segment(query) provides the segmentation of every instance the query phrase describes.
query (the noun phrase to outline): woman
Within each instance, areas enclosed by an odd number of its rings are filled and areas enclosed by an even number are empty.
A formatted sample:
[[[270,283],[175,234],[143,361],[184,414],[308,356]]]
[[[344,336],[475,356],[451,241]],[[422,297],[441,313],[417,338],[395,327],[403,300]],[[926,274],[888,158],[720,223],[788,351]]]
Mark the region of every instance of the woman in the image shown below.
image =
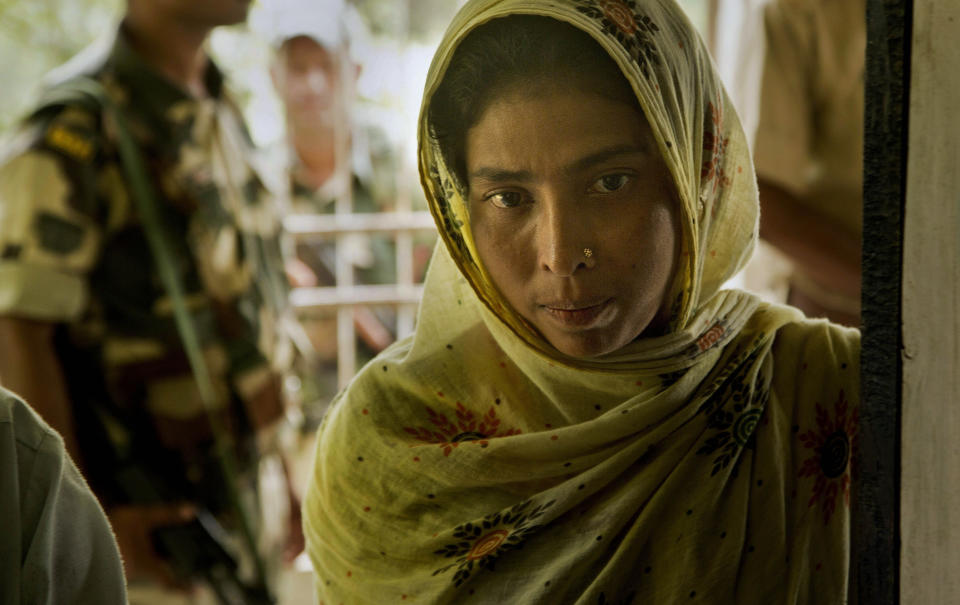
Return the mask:
[[[842,603],[848,589],[850,460],[856,437],[859,334],[719,287],[744,263],[756,237],[758,194],[744,135],[700,40],[673,0],[476,0],[460,10],[437,53],[427,81],[420,128],[420,168],[424,187],[443,239],[430,268],[416,335],[388,350],[363,370],[332,407],[321,430],[304,523],[321,603],[350,603]]]

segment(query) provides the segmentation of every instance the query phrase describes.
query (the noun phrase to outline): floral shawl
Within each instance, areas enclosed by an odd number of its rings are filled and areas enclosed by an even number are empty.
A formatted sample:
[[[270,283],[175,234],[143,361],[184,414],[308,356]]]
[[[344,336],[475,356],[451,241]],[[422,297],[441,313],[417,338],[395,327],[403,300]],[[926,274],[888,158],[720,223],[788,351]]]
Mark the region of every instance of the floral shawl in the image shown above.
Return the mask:
[[[423,185],[442,237],[432,262],[415,336],[393,346],[367,365],[333,404],[320,430],[314,470],[306,498],[304,523],[320,603],[812,603],[846,603],[849,565],[850,458],[856,449],[859,333],[806,318],[791,308],[762,304],[746,293],[719,289],[746,261],[756,237],[758,205],[754,174],[744,134],[700,38],[673,0],[475,0],[455,17],[434,59],[423,96],[426,109],[457,44],[472,28],[495,17],[520,13],[544,15],[570,23],[592,36],[616,61],[634,89],[678,189],[683,230],[680,268],[674,279],[672,329],[665,336],[639,339],[615,353],[587,361],[566,357],[553,348],[504,303],[479,263],[463,198],[428,133],[427,111],[421,112],[419,161]]]

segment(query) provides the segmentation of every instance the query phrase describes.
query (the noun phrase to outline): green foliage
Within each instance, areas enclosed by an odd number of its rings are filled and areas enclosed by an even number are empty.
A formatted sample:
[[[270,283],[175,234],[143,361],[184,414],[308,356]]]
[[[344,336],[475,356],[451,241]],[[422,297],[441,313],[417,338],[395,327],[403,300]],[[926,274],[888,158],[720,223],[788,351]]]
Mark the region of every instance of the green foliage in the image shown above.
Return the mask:
[[[351,0],[363,16],[375,35],[404,39],[420,42],[437,42],[456,10],[466,0]]]
[[[36,101],[42,76],[98,38],[112,34],[127,0],[0,0],[0,83],[0,133],[5,132]],[[432,51],[456,10],[465,0],[347,0],[358,9],[372,36],[367,47],[356,49],[364,68],[364,79],[390,83],[389,89],[368,94],[377,104],[390,106],[392,113],[380,116],[387,125],[405,119],[410,131],[392,137],[409,139],[415,136],[413,125],[419,101],[419,89],[407,94],[389,74],[406,73],[405,81],[421,83]],[[267,75],[268,51],[244,26],[219,30],[212,43],[213,55],[228,73],[242,103],[247,108],[256,139],[263,141],[276,139],[279,115],[266,115],[278,111]],[[708,7],[714,0],[679,0],[702,32],[707,19]],[[362,96],[369,91],[359,90]]]
[[[125,0],[0,0],[0,57],[4,58],[0,66],[0,79],[4,84],[0,91],[0,131],[4,131],[24,112],[36,98],[41,77],[52,68],[62,63],[97,38],[112,33]]]

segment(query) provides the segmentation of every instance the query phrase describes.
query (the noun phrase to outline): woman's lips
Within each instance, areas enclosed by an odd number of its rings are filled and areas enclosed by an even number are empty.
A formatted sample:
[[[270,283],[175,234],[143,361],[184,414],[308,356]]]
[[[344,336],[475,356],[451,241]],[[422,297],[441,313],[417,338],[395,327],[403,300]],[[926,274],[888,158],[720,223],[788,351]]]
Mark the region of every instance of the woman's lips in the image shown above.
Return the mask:
[[[594,324],[609,305],[612,299],[607,299],[593,304],[563,303],[552,303],[541,306],[552,319],[563,326],[568,327],[586,328]]]

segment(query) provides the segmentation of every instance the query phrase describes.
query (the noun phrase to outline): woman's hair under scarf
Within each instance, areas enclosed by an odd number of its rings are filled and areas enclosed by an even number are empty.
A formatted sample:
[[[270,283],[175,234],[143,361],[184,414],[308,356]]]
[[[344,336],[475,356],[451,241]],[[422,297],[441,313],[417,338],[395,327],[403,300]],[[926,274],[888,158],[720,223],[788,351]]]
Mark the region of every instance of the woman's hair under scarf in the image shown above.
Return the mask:
[[[856,444],[857,333],[822,322],[807,322],[793,309],[762,304],[747,293],[719,289],[745,262],[756,238],[758,207],[755,179],[744,134],[699,36],[674,0],[474,0],[460,9],[437,51],[426,84],[419,131],[420,177],[442,239],[431,262],[415,336],[396,344],[367,365],[332,405],[320,431],[315,466],[305,503],[305,531],[322,602],[520,603],[699,602],[720,603],[843,602],[847,587],[850,457]],[[482,94],[461,92],[487,77],[488,61],[453,65],[459,49],[487,36],[504,40],[506,30],[546,18],[545,29],[573,27],[575,40],[612,61],[584,60],[601,93],[621,99],[627,89],[645,116],[677,187],[682,228],[681,257],[671,292],[673,315],[669,334],[639,339],[619,351],[594,359],[574,359],[558,352],[503,301],[480,262],[472,236],[456,140],[478,119],[488,98],[513,82],[494,78]],[[544,49],[534,58],[566,56],[563,48]],[[478,69],[452,86],[445,76]],[[480,43],[477,58],[500,52]],[[436,94],[444,107],[431,107]]]
[[[493,101],[512,92],[538,89],[552,91],[559,87],[572,85],[640,110],[636,96],[615,62],[590,36],[567,23],[535,15],[517,15],[473,30],[457,48],[449,68],[431,99],[427,117],[431,134],[458,186],[462,189],[466,184],[465,147],[467,131],[474,126]]]

